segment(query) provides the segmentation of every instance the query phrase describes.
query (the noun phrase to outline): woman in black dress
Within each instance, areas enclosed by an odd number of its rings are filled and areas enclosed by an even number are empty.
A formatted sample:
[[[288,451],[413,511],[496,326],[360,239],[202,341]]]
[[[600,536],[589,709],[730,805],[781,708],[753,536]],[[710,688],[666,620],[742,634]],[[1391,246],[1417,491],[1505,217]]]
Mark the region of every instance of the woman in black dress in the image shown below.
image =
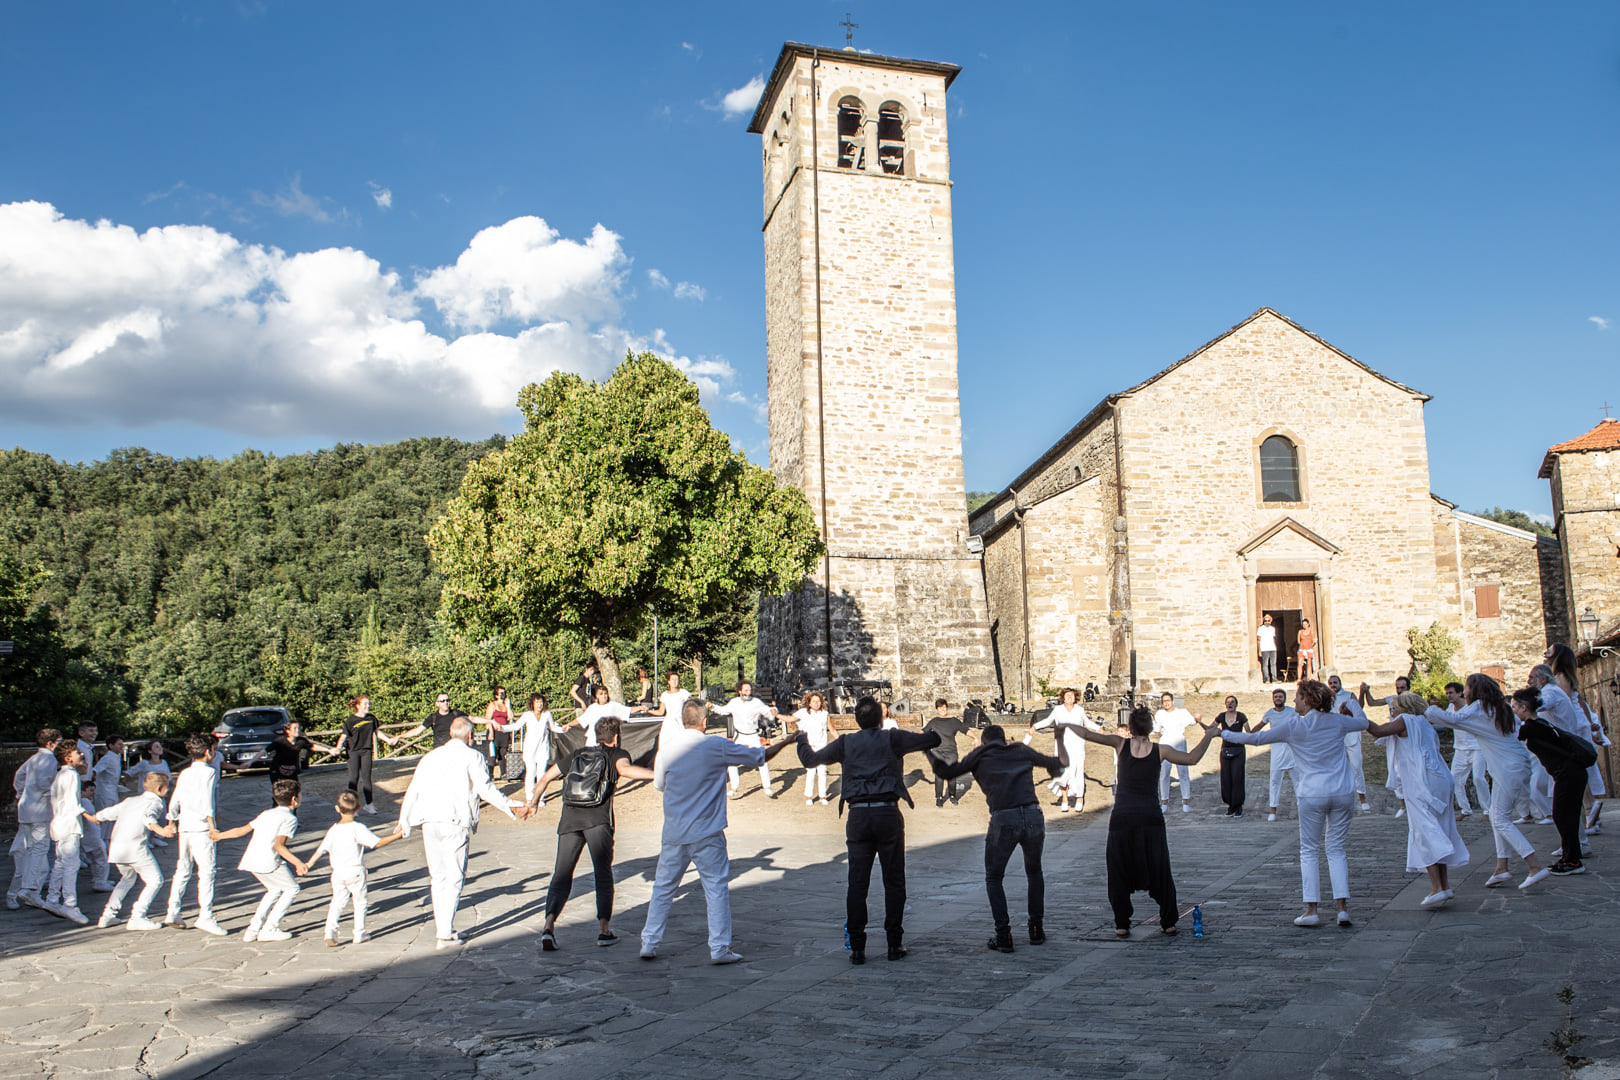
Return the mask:
[[[1160,907],[1161,933],[1175,936],[1178,911],[1167,846],[1164,819],[1158,800],[1160,762],[1191,766],[1200,762],[1217,729],[1213,724],[1206,726],[1203,740],[1193,749],[1182,751],[1150,741],[1154,715],[1145,707],[1136,707],[1128,718],[1129,737],[1071,728],[1084,739],[1114,748],[1118,753],[1118,786],[1110,822],[1106,853],[1108,897],[1114,913],[1117,937],[1128,937],[1133,909],[1131,893],[1145,890]]]
[[[1245,785],[1246,751],[1242,743],[1224,742],[1220,754],[1220,784],[1221,800],[1227,806],[1226,817],[1241,817],[1246,794]],[[1216,717],[1215,725],[1218,730],[1239,731],[1250,731],[1248,718],[1237,708],[1238,702],[1235,696],[1227,695],[1224,711]]]

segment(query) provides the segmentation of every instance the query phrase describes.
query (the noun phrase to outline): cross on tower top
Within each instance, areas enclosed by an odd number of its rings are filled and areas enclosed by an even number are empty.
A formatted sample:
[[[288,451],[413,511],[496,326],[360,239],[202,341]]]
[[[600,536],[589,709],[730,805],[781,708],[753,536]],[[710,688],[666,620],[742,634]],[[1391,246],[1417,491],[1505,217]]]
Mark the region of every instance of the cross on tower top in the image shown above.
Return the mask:
[[[839,24],[845,29],[846,39],[846,49],[853,49],[853,31],[859,28],[859,24],[856,24],[851,21],[851,14],[846,12],[845,20]]]
[[[1612,407],[1609,403],[1605,402],[1601,407],[1605,414],[1605,418],[1610,418],[1610,411]]]

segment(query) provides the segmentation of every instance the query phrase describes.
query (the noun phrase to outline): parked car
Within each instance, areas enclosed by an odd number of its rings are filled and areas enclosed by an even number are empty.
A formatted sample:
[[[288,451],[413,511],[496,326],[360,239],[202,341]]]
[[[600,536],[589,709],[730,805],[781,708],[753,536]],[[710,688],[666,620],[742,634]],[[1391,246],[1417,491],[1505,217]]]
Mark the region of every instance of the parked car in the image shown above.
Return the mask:
[[[256,706],[228,710],[214,729],[214,734],[220,737],[219,749],[224,754],[226,763],[235,765],[251,759],[267,748],[271,741],[284,730],[292,718],[283,706]]]

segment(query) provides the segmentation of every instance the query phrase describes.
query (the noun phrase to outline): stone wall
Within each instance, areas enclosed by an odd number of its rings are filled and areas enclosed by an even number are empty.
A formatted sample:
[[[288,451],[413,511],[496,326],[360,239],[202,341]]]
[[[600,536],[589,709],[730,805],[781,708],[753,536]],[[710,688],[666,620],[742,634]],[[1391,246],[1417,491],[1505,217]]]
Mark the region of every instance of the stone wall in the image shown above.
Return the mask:
[[[1552,477],[1553,511],[1565,561],[1568,624],[1571,628],[1588,606],[1601,621],[1599,637],[1620,629],[1620,451],[1588,451],[1557,454]]]
[[[1557,541],[1460,512],[1436,500],[1433,504],[1439,621],[1458,637],[1462,648],[1453,666],[1461,675],[1498,667],[1508,685],[1522,685],[1530,668],[1539,662],[1548,643],[1566,640],[1563,575]]]

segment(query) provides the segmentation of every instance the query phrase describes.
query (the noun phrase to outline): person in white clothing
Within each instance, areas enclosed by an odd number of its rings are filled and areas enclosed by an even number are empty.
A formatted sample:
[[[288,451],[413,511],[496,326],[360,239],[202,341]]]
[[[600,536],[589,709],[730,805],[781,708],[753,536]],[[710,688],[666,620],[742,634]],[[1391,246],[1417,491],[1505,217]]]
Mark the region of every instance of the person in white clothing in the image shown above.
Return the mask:
[[[1052,783],[1051,788],[1056,795],[1060,812],[1077,812],[1084,809],[1085,785],[1084,767],[1086,742],[1075,729],[1080,728],[1101,733],[1101,726],[1091,719],[1080,702],[1078,691],[1066,687],[1060,694],[1059,704],[1053,707],[1047,716],[1031,725],[1031,731],[1053,728],[1055,740],[1063,751],[1061,755],[1067,763],[1064,769]],[[1189,796],[1184,780],[1184,796]],[[1181,738],[1185,742],[1184,730]]]
[[[1393,792],[1397,800],[1398,808],[1395,817],[1403,817],[1406,813],[1406,793],[1393,738],[1388,736],[1375,738],[1375,744],[1382,747],[1386,761],[1386,778],[1385,787]],[[1410,680],[1403,676],[1395,678],[1395,694],[1380,699],[1373,697],[1369,685],[1362,682],[1355,699],[1359,706],[1384,705],[1389,711],[1389,717],[1392,721],[1396,715],[1393,704],[1396,696],[1410,691]]]
[[[1467,793],[1467,781],[1472,777],[1483,815],[1489,819],[1492,798],[1485,757],[1480,751],[1476,737],[1459,728],[1453,730],[1454,750],[1450,768],[1453,784],[1453,795],[1460,818],[1472,815],[1472,805]],[[1465,687],[1461,683],[1451,682],[1444,687],[1449,702],[1446,711],[1455,714],[1466,705]]]
[[[164,746],[160,740],[152,740],[142,749],[140,758],[125,771],[127,777],[139,787],[144,776],[150,773],[158,773],[167,778],[171,778],[171,770],[164,756]]]
[[[1295,768],[1293,753],[1287,743],[1276,743],[1271,745],[1269,753],[1269,788],[1268,821],[1276,821],[1283,781]],[[1258,731],[1288,718],[1297,718],[1298,714],[1287,702],[1287,693],[1280,688],[1272,691],[1272,708],[1266,712],[1253,730]],[[1297,780],[1294,785],[1297,798]]]
[[[54,751],[63,736],[55,728],[42,728],[36,734],[36,752],[19,767],[12,779],[17,801],[18,830],[10,849],[14,863],[14,873],[5,898],[6,908],[16,911],[22,903],[44,909],[43,892],[48,883],[50,852],[51,795],[53,782],[59,767]]]
[[[98,726],[95,722],[86,721],[78,725],[77,734],[77,744],[85,763],[79,770],[82,776],[88,776],[92,771],[96,757],[94,750],[94,744],[98,736]]]
[[[477,828],[481,800],[517,821],[527,819],[533,811],[502,794],[491,781],[486,757],[471,747],[472,722],[460,716],[450,726],[450,741],[421,757],[401,806],[397,835],[409,836],[411,829],[420,827],[430,878],[437,947],[441,949],[459,946],[464,939],[453,927],[465,875],[470,835]]]
[[[1468,865],[1469,855],[1451,812],[1451,774],[1442,756],[1434,729],[1424,717],[1429,706],[1421,696],[1408,691],[1397,694],[1390,703],[1392,718],[1387,724],[1369,724],[1368,731],[1377,738],[1392,739],[1393,754],[1404,780],[1409,835],[1406,865],[1408,873],[1427,872],[1432,890],[1421,902],[1421,908],[1441,907],[1455,896],[1449,885],[1448,870]]]
[[[124,740],[119,735],[108,736],[103,753],[92,768],[91,775],[95,780],[93,801],[97,811],[116,805],[121,796],[120,784],[123,772]],[[104,849],[112,827],[109,823],[99,826]]]
[[[586,746],[597,746],[596,723],[604,717],[612,716],[624,721],[630,720],[631,712],[629,707],[620,703],[612,702],[607,687],[599,685],[594,688],[594,701],[576,717],[575,723],[586,732]]]
[[[900,727],[897,720],[892,714],[889,702],[881,702],[881,728],[885,730],[896,730]]]
[[[237,867],[252,873],[266,891],[241,939],[245,942],[287,941],[293,936],[280,928],[280,923],[300,889],[293,875],[303,876],[307,865],[293,853],[288,845],[298,828],[296,812],[301,800],[301,789],[298,780],[283,779],[272,782],[273,808],[263,811],[247,824],[230,830],[211,830],[214,841],[253,834]]]
[[[1366,797],[1366,784],[1364,770],[1364,751],[1362,734],[1360,730],[1345,734],[1344,749],[1351,769],[1353,786],[1360,812],[1368,812],[1372,809]],[[1336,674],[1328,677],[1326,683],[1334,696],[1333,710],[1343,715],[1366,721],[1366,717],[1362,707],[1356,696],[1343,688],[1340,678]]]
[[[793,713],[796,730],[804,732],[812,749],[821,750],[830,742],[830,721],[824,697],[820,691],[812,691],[805,696],[803,705]],[[805,801],[807,806],[817,801],[813,781],[819,785],[819,801],[823,806],[828,803],[827,765],[808,767],[805,773]]]
[[[1278,677],[1277,666],[1277,629],[1272,623],[1272,615],[1265,614],[1256,632],[1257,646],[1260,661],[1262,681],[1267,684],[1276,682]]]
[[[164,814],[164,799],[169,787],[169,776],[154,772],[143,777],[142,792],[96,813],[97,820],[115,822],[108,848],[108,858],[120,871],[120,880],[111,893],[98,923],[101,928],[111,927],[117,920],[122,903],[138,879],[144,885],[132,908],[127,928],[139,931],[157,930],[162,925],[146,916],[163,885],[163,875],[150,849],[150,836],[175,836],[174,826],[160,823]]]
[[[106,844],[102,834],[104,826],[95,816],[97,812],[95,775],[93,774],[81,784],[80,806],[87,820],[81,840],[81,857],[90,874],[92,891],[103,893],[112,892],[113,886],[108,878],[110,866],[108,862]]]
[[[1318,861],[1325,844],[1330,880],[1340,926],[1352,925],[1348,910],[1349,872],[1345,846],[1348,832],[1355,815],[1353,777],[1344,751],[1345,735],[1365,731],[1367,720],[1334,711],[1335,696],[1328,686],[1312,679],[1299,682],[1295,700],[1298,716],[1277,719],[1265,730],[1254,732],[1221,731],[1222,739],[1252,745],[1287,743],[1294,751],[1296,766],[1295,780],[1300,834],[1300,865],[1305,912],[1294,920],[1296,926],[1315,927],[1322,923],[1318,912],[1320,886]]]
[[[673,900],[688,864],[696,867],[705,894],[709,926],[708,945],[712,964],[733,964],[743,959],[731,949],[732,929],[729,896],[729,862],[724,831],[727,824],[723,779],[727,768],[739,765],[759,767],[795,740],[787,738],[764,748],[705,734],[707,703],[694,699],[682,705],[683,729],[656,759],[653,786],[663,793],[664,820],[661,847],[639,953],[643,960],[656,960]]]
[[[371,938],[366,930],[367,902],[367,879],[364,861],[365,852],[400,840],[398,832],[379,839],[366,825],[354,820],[361,807],[359,796],[351,790],[339,793],[335,806],[340,818],[338,823],[329,828],[306,867],[312,869],[322,854],[327,854],[331,868],[330,881],[332,895],[325,924],[324,939],[327,946],[336,947],[340,918],[351,897],[354,908],[353,944],[361,944]]]
[[[679,673],[672,670],[666,674],[666,689],[659,696],[656,706],[648,710],[648,715],[660,717],[662,721],[660,729],[658,746],[661,753],[665,744],[682,730],[681,709],[685,702],[692,695],[681,687]]]
[[[1153,731],[1161,745],[1183,752],[1187,751],[1186,731],[1189,726],[1201,726],[1201,717],[1175,705],[1174,695],[1167,692],[1162,695],[1160,709],[1154,714]],[[1183,813],[1190,813],[1191,782],[1189,766],[1185,765],[1174,765],[1166,759],[1161,764],[1159,788],[1161,811],[1168,811],[1171,770],[1176,769],[1178,775]]]
[[[549,769],[551,757],[551,736],[565,731],[564,727],[557,724],[547,706],[547,700],[542,693],[530,693],[526,710],[512,726],[519,738],[524,762],[524,799],[526,803],[534,801],[536,781]],[[544,805],[543,790],[538,805]]]
[[[83,755],[77,744],[62,739],[53,750],[59,767],[53,782],[51,794],[52,812],[50,831],[55,847],[55,860],[45,897],[44,910],[81,925],[89,922],[79,909],[77,887],[84,816],[94,821],[93,813],[87,816],[81,803],[81,774]]]
[[[738,683],[735,696],[722,707],[707,703],[708,709],[730,717],[735,734],[735,741],[744,747],[758,748],[763,745],[761,730],[763,719],[779,715],[774,707],[753,696],[753,686],[750,681],[744,680]],[[773,800],[778,796],[771,788],[771,778],[768,766],[762,762],[758,765],[762,790]],[[735,764],[728,768],[728,778],[731,798],[740,798],[740,772]]]
[[[196,874],[199,914],[195,928],[215,936],[226,936],[227,932],[217,923],[213,910],[217,866],[215,841],[218,774],[212,764],[214,749],[212,736],[205,734],[192,734],[185,743],[191,762],[176,779],[166,818],[177,826],[177,858],[174,877],[171,883],[164,925],[181,929],[185,926],[181,914],[185,892],[192,876]]]

